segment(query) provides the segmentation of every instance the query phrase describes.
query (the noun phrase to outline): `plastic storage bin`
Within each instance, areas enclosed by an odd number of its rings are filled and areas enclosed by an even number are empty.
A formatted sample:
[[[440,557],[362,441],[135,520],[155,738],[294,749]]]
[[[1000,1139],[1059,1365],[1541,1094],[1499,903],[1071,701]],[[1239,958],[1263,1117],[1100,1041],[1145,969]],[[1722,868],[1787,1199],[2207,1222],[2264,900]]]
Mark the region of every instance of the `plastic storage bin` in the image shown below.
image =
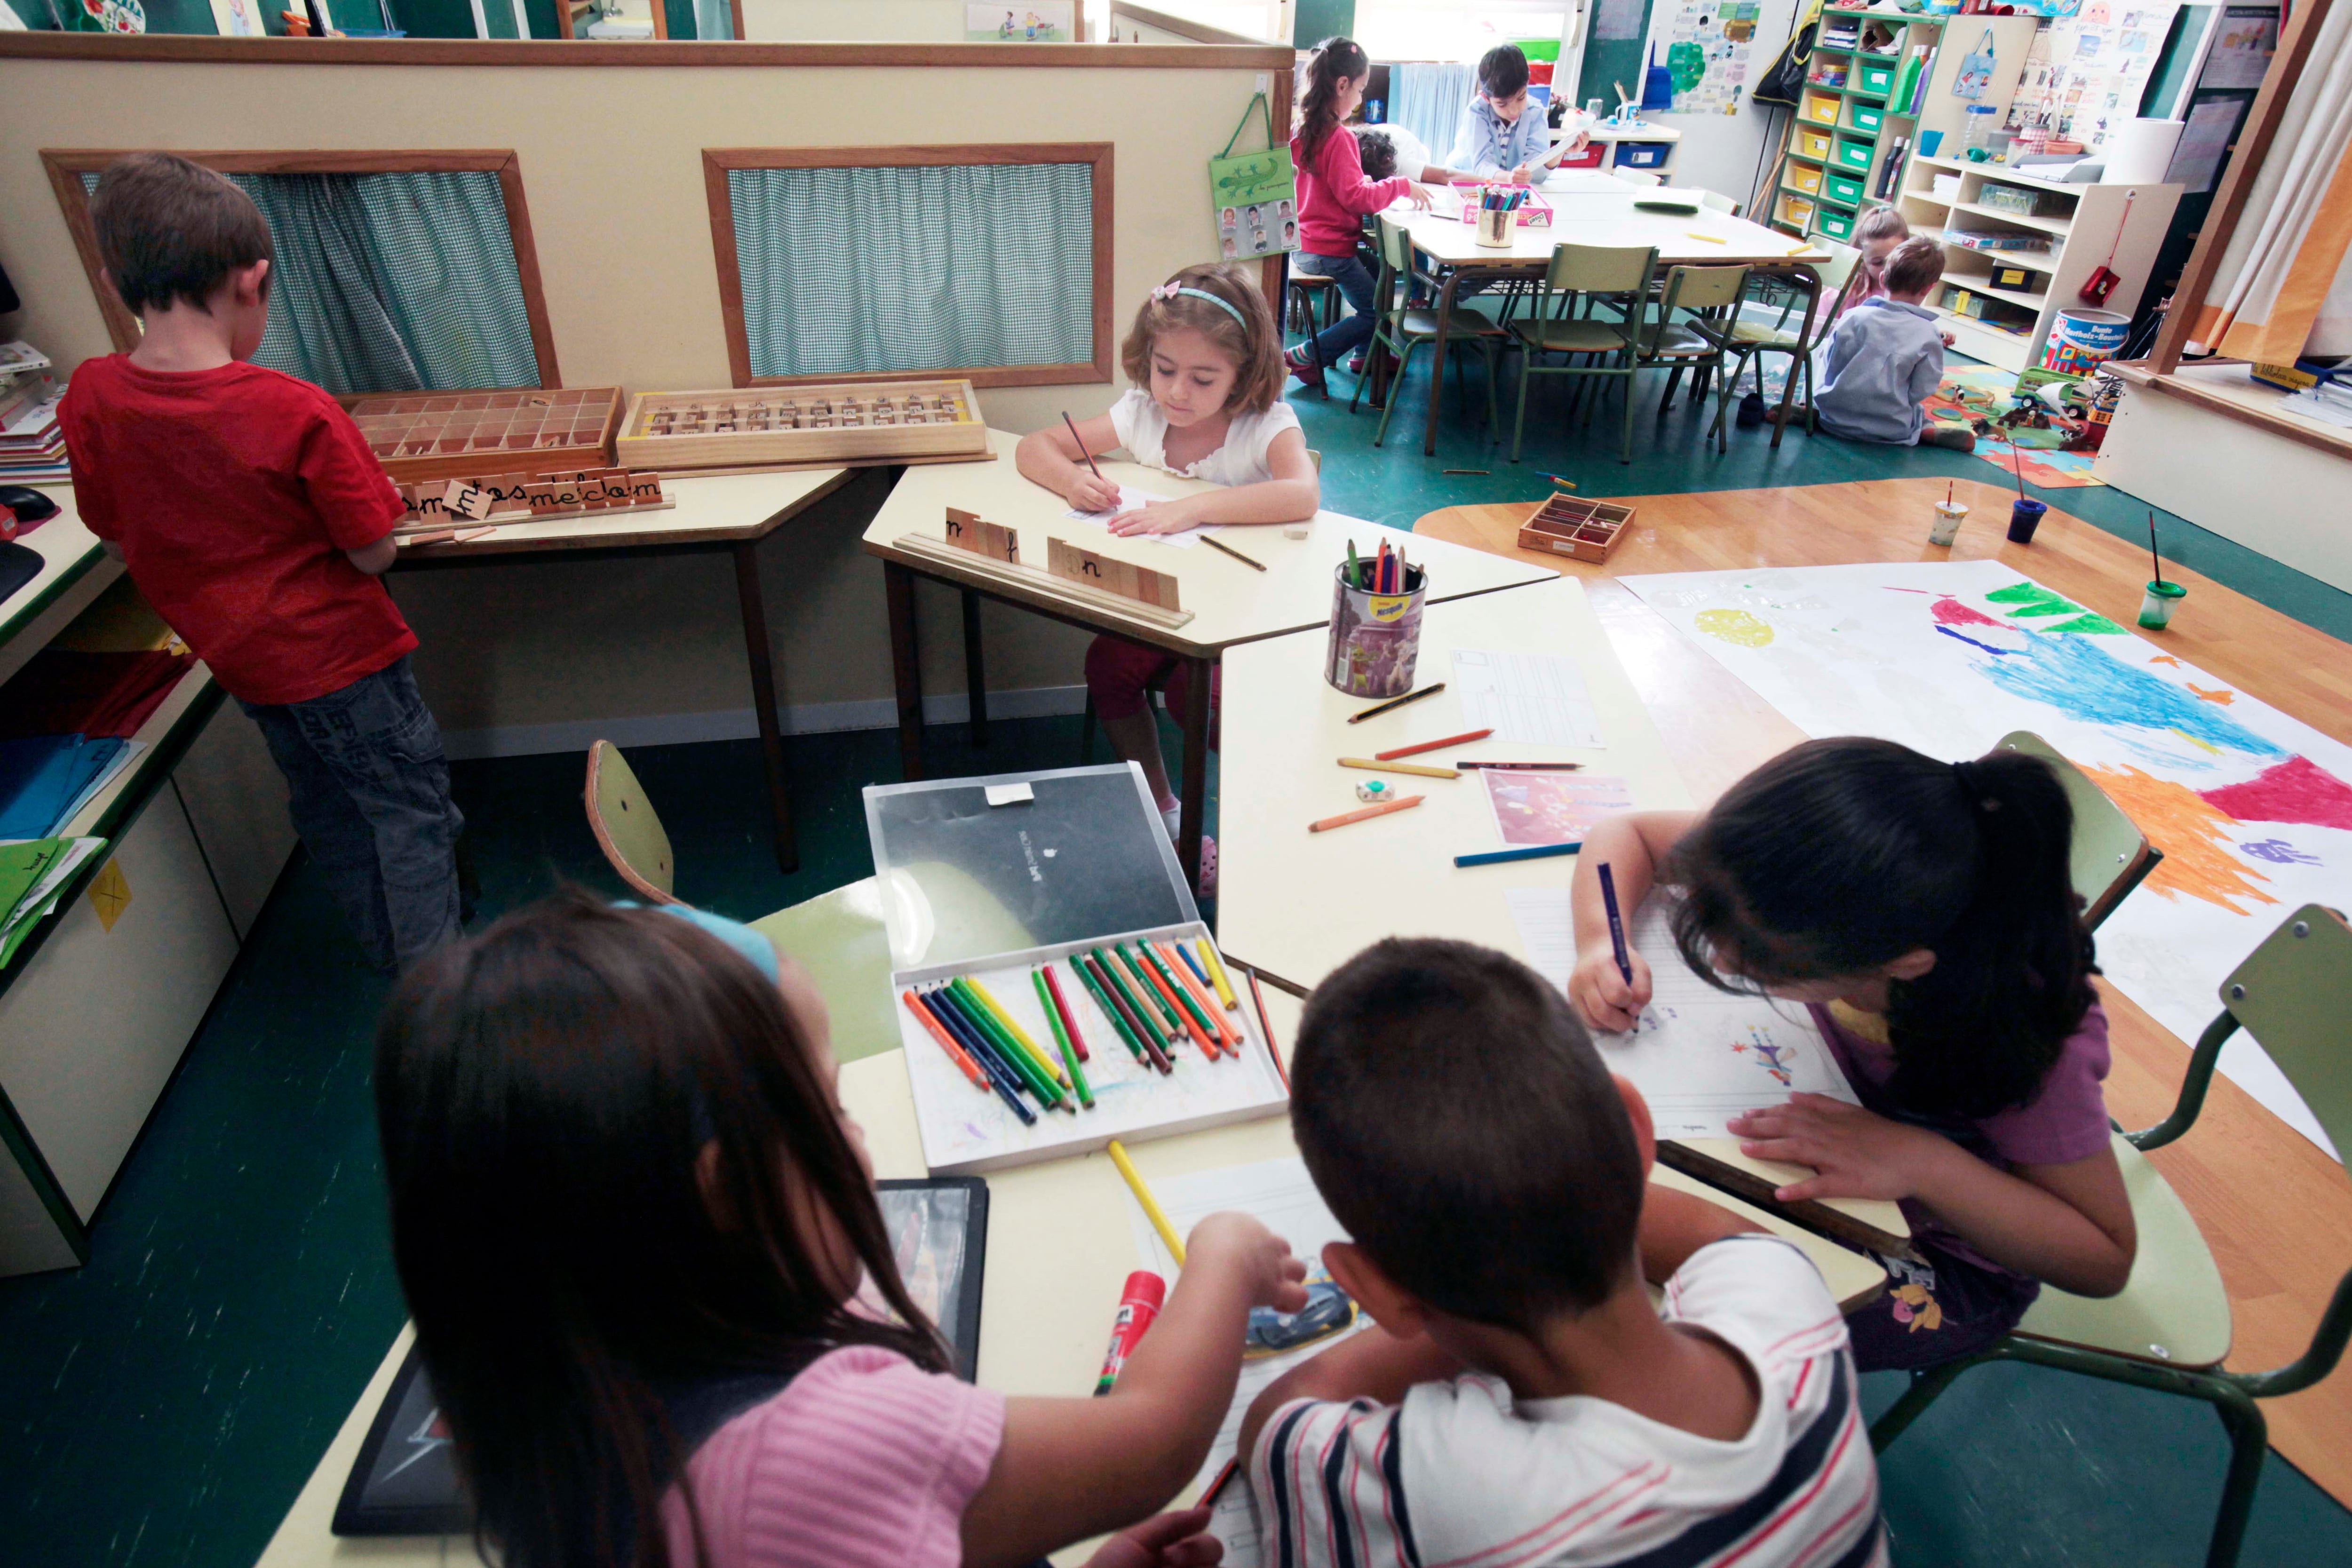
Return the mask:
[[[1820,210],[1817,232],[1834,239],[1844,240],[1850,237],[1855,225],[1854,215],[1832,208],[1825,207]]]
[[[1852,89],[1856,92],[1880,98],[1885,97],[1891,90],[1895,72],[1895,67],[1864,64],[1859,68],[1858,78]]]
[[[1606,158],[1608,143],[1594,141],[1579,152],[1562,156],[1556,166],[1566,169],[1588,169],[1601,167]]]
[[[1858,206],[1863,199],[1864,186],[1860,179],[1832,171],[1824,174],[1822,194],[1826,200],[1851,207]]]
[[[1874,150],[1873,143],[1864,141],[1853,141],[1841,139],[1836,143],[1832,161],[1837,167],[1848,170],[1866,173],[1873,160]]]
[[[2071,209],[2067,198],[2061,194],[2010,185],[1988,180],[1981,184],[1977,199],[1979,205],[2001,212],[2026,216],[2063,216]]]
[[[1831,156],[1832,149],[1832,137],[1822,132],[1808,129],[1801,124],[1797,129],[1793,142],[1797,156],[1818,160],[1825,160]]]
[[[1809,195],[1818,195],[1824,189],[1824,174],[1822,169],[1805,163],[1791,162],[1788,169],[1787,185]]]
[[[1849,129],[1875,135],[1880,130],[1885,117],[1882,110],[1864,103],[1858,100],[1851,100],[1848,105]]]
[[[1810,90],[1804,96],[1801,113],[1805,119],[1820,124],[1829,124],[1836,121],[1841,100],[1836,95]]]
[[[1674,144],[1669,142],[1626,142],[1618,143],[1615,166],[1642,169],[1660,167],[1667,162]]]

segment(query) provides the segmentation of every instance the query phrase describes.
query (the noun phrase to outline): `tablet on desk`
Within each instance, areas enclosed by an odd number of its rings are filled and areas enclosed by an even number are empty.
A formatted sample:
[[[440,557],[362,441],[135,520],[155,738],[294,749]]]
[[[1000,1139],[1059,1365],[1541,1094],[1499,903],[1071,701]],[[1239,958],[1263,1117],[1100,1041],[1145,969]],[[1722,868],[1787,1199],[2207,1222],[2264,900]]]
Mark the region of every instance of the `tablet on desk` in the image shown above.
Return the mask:
[[[331,1530],[338,1536],[397,1536],[465,1533],[473,1528],[472,1513],[461,1493],[448,1431],[413,1343],[376,1415],[335,1510]],[[957,1374],[969,1381],[975,1375],[988,1214],[988,1190],[979,1177],[877,1181],[878,1198],[899,1272],[912,1299],[934,1320],[947,1341]]]

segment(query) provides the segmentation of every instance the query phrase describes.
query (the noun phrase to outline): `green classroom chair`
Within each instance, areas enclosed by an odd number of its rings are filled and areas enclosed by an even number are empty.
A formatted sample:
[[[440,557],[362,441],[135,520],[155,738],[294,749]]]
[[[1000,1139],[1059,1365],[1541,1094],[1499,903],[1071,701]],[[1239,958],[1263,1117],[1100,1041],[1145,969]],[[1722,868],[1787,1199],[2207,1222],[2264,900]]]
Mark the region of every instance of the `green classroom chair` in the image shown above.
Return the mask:
[[[1664,367],[1672,371],[1658,407],[1660,419],[1665,416],[1681,376],[1686,369],[1696,378],[1694,397],[1703,396],[1708,377],[1717,378],[1716,415],[1706,435],[1723,451],[1728,451],[1725,431],[1731,384],[1723,372],[1750,269],[1743,266],[1677,266],[1667,269],[1658,320],[1638,335],[1635,369]],[[1685,321],[1674,320],[1677,309],[1692,313]]]
[[[2222,1369],[2231,1341],[2231,1307],[2220,1271],[2193,1219],[2145,1155],[2188,1132],[2201,1108],[2222,1045],[2242,1027],[2254,1038],[2303,1099],[2337,1148],[2352,1148],[2352,1058],[2344,1026],[2352,998],[2352,929],[2337,911],[2313,903],[2294,911],[2221,984],[2221,1011],[2196,1044],[2175,1110],[2154,1128],[2114,1136],[2140,1237],[2134,1268],[2122,1294],[2096,1300],[2044,1287],[2015,1332],[1974,1357],[1914,1374],[1910,1388],[1872,1427],[1873,1447],[1883,1452],[1963,1371],[1985,1362],[2022,1362],[2204,1401],[2212,1405],[2231,1441],[2231,1456],[2207,1556],[2208,1568],[2231,1568],[2237,1559],[2266,1454],[2266,1422],[2256,1401],[2290,1394],[2315,1384],[2334,1372],[2352,1334],[2352,1269],[2345,1272],[2302,1355],[2284,1366],[2256,1374]]]
[[[1399,222],[1383,215],[1379,221],[1381,266],[1375,291],[1376,324],[1367,354],[1385,346],[1397,361],[1373,445],[1382,445],[1389,422],[1401,400],[1395,390],[1404,377],[1414,350],[1436,338],[1440,312],[1435,306],[1415,306],[1410,301],[1413,286],[1418,282],[1437,297],[1441,287],[1437,280],[1417,270],[1410,232]],[[1490,432],[1496,426],[1496,355],[1504,337],[1503,331],[1480,310],[1455,304],[1445,320],[1450,346],[1476,346],[1485,361]],[[1349,406],[1354,412],[1367,378],[1359,378]],[[1442,375],[1444,366],[1437,365],[1432,374]]]
[[[867,878],[746,923],[766,934],[781,953],[789,953],[808,971],[828,1007],[834,1054],[844,1064],[899,1047],[901,1041],[890,999],[891,963],[879,892],[873,878]],[[619,749],[600,739],[590,746],[584,802],[592,833],[616,872],[632,889],[651,903],[684,903],[674,893],[674,859],[666,830]]]
[[[1815,298],[1820,301],[1809,332],[1801,320],[1793,330],[1788,323],[1804,292],[1764,273],[1759,280],[1771,285],[1773,298],[1761,303],[1780,305],[1780,317],[1769,326],[1735,316],[1729,350],[1732,359],[1730,381],[1736,386],[1752,358],[1758,364],[1758,392],[1762,392],[1761,358],[1766,353],[1782,353],[1790,357],[1790,375],[1801,377],[1802,395],[1797,405],[1806,416],[1808,434],[1814,432],[1813,358],[1831,334],[1858,268],[1862,254],[1857,248],[1816,237],[1811,243],[1829,253],[1829,260],[1812,268],[1820,281]],[[1772,443],[1777,446],[1782,430],[1776,428]]]
[[[1621,462],[1631,462],[1635,342],[1647,321],[1649,285],[1657,265],[1655,248],[1600,247],[1561,243],[1555,246],[1542,290],[1529,317],[1512,321],[1510,330],[1522,345],[1518,397],[1510,461],[1520,462],[1529,376],[1540,374],[1622,380],[1624,412]],[[1562,354],[1568,362],[1558,365],[1538,363],[1540,354]],[[1619,319],[1605,319],[1592,314],[1596,305],[1616,310]]]
[[[2074,815],[2070,876],[2085,906],[2083,917],[2085,929],[2095,931],[2131,890],[2137,887],[2164,858],[2126,814],[2094,782],[2037,734],[2019,730],[2001,738],[1995,749],[2037,755],[2051,763],[2067,795]]]

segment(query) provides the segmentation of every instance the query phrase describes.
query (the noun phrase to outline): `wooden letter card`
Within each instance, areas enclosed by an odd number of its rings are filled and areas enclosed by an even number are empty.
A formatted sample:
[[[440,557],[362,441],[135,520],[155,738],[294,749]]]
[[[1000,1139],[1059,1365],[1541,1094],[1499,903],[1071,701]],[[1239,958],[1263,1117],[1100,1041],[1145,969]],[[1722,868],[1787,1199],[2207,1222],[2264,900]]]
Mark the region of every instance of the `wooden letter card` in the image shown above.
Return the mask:
[[[1015,530],[984,521],[971,513],[949,507],[946,510],[946,539],[950,545],[1009,564],[1019,565],[1017,533]]]
[[[1057,537],[1048,537],[1048,571],[1051,575],[1170,611],[1181,610],[1178,577],[1078,548]]]

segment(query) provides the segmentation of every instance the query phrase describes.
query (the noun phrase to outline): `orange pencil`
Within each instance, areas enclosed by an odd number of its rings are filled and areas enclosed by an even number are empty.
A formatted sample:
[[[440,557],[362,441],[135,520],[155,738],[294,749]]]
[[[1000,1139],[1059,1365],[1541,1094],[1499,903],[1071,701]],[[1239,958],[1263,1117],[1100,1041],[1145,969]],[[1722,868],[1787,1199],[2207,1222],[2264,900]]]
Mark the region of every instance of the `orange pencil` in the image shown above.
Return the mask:
[[[1221,1009],[1213,998],[1195,979],[1182,961],[1171,949],[1171,944],[1161,942],[1153,944],[1171,975],[1192,997],[1219,1037],[1220,1043],[1225,1045],[1238,1058],[1238,1040],[1221,1016]]]
[[[1257,974],[1255,970],[1245,971],[1268,1054],[1286,1092],[1290,1086],[1286,1069],[1275,1039]]]
[[[1157,973],[1156,964],[1147,963],[1139,966],[1139,971],[1150,984],[1166,998],[1170,1007],[1173,1009],[1186,1034],[1191,1036],[1208,1059],[1214,1060],[1220,1056],[1220,1040],[1209,1036],[1191,1015],[1190,1011],[1177,997],[1170,984]]]
[[[1481,740],[1491,735],[1494,730],[1490,727],[1447,737],[1376,752],[1374,757],[1380,761],[1390,761],[1454,745]]]
[[[1322,832],[1419,805],[1425,797],[1417,795],[1401,798],[1313,822],[1308,825],[1309,833]]]
[[[908,1008],[940,1044],[950,1058],[976,1088],[987,1092],[991,1086],[985,1074],[962,1047],[948,1034],[910,990],[902,991],[902,1000]]]

